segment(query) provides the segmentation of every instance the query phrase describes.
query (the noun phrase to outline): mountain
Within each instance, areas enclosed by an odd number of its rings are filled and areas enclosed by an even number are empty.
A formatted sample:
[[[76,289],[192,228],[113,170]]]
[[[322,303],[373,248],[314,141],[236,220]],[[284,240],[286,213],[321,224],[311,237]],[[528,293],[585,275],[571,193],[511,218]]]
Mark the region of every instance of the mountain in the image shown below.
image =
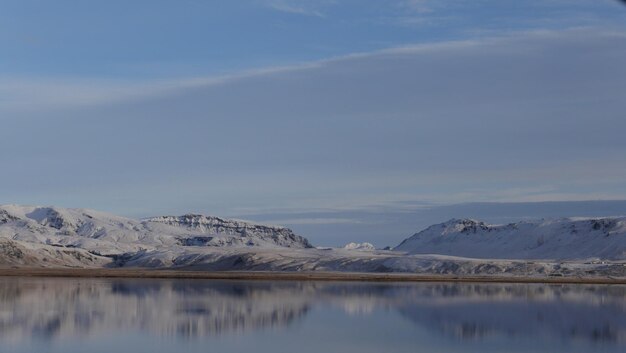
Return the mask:
[[[599,276],[626,277],[626,222],[625,218],[576,219],[524,222],[505,225],[492,225],[472,220],[455,220],[432,226],[408,239],[393,250],[377,250],[367,243],[353,243],[344,248],[313,248],[307,239],[294,233],[287,228],[194,214],[178,216],[165,216],[136,220],[85,209],[7,205],[0,207],[0,266],[37,267],[86,267],[167,268],[183,270],[302,271],[407,272],[425,274],[511,276]],[[528,263],[519,259],[538,259]]]
[[[289,228],[261,225],[238,221],[227,220],[216,217],[193,215],[159,217],[142,220],[135,220],[86,209],[68,209],[56,207],[42,207],[6,205],[0,207],[0,238],[6,238],[15,241],[59,247],[85,249],[93,254],[107,256],[191,246],[218,247],[308,248],[312,247],[308,240],[293,233]]]
[[[470,219],[453,219],[447,222],[431,226],[405,240],[392,250],[415,254],[435,254],[484,259],[545,259],[568,260],[597,258],[601,259],[620,260],[626,259],[626,217],[604,218],[588,219],[566,218],[551,220],[526,221],[501,225],[493,225]]]

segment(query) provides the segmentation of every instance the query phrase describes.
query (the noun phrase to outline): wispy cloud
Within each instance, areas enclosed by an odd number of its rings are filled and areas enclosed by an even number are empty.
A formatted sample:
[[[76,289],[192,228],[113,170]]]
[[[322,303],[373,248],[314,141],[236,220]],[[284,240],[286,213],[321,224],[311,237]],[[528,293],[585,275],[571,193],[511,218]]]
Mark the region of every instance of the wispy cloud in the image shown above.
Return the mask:
[[[29,203],[53,203],[60,198],[78,206],[91,200],[127,208],[145,207],[145,214],[154,214],[153,206],[193,209],[214,209],[217,214],[232,214],[235,208],[252,207],[262,210],[278,205],[293,208],[350,208],[398,201],[453,202],[623,197],[625,180],[624,141],[619,132],[624,130],[623,66],[620,60],[626,48],[624,33],[587,29],[567,31],[527,32],[487,39],[406,46],[281,67],[248,71],[220,77],[147,82],[54,81],[44,84],[2,80],[5,93],[23,104],[21,112],[29,119],[11,119],[6,100],[0,103],[0,150],[10,151],[2,161],[13,166],[0,176],[0,194],[16,203],[29,192]],[[328,219],[347,218],[326,215],[292,217]],[[74,100],[86,104],[76,113]],[[50,196],[38,201],[36,195]],[[44,153],[52,146],[55,153]]]
[[[83,78],[50,78],[10,77],[0,79],[0,112],[34,112],[58,109],[95,106],[135,101],[152,97],[171,95],[185,90],[220,85],[235,81],[318,68],[335,63],[387,55],[412,54],[482,45],[510,39],[514,36],[491,37],[474,40],[451,41],[406,45],[368,52],[358,52],[320,60],[280,66],[255,68],[217,76],[142,80]]]
[[[432,6],[432,0],[404,0],[400,3],[402,7],[414,13],[420,13],[422,14],[435,12]]]
[[[328,2],[312,1],[306,1],[284,0],[271,0],[267,5],[274,10],[286,13],[299,15],[321,17],[326,17],[326,15],[321,9],[322,5],[326,5]]]
[[[355,53],[314,61],[281,66],[250,69],[218,76],[167,79],[137,80],[73,78],[0,78],[0,112],[14,112],[19,111],[34,112],[52,109],[58,109],[93,106],[123,102],[135,101],[151,97],[175,94],[184,90],[219,85],[234,81],[297,71],[317,68],[334,63],[383,55],[396,54],[405,54],[479,44],[489,42],[492,38],[479,41],[454,41],[394,47],[376,51]]]
[[[201,87],[207,87],[243,79],[275,74],[317,67],[325,62],[323,61],[253,69],[218,76],[171,79],[134,80],[112,79],[108,80],[83,78],[8,78],[0,79],[0,112],[17,112],[21,111],[34,112],[57,109],[94,106],[134,101],[151,97],[174,94],[181,91]]]

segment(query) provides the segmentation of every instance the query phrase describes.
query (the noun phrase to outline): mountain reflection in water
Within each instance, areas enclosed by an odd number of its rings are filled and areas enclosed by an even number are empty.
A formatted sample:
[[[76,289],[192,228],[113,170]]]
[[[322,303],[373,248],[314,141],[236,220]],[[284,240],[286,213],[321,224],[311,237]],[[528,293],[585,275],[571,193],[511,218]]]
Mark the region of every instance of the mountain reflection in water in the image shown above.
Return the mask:
[[[359,315],[365,320],[375,312],[394,313],[412,324],[415,330],[425,330],[442,338],[466,342],[474,342],[489,339],[539,339],[548,337],[566,342],[601,343],[616,347],[626,347],[626,286],[547,285],[531,284],[476,284],[430,283],[399,284],[320,282],[293,282],[125,279],[75,279],[1,278],[0,283],[0,341],[17,342],[35,339],[50,341],[61,339],[96,336],[105,332],[140,332],[161,337],[183,338],[192,340],[229,334],[242,334],[270,329],[283,329],[301,322],[317,308],[331,309],[344,315]]]

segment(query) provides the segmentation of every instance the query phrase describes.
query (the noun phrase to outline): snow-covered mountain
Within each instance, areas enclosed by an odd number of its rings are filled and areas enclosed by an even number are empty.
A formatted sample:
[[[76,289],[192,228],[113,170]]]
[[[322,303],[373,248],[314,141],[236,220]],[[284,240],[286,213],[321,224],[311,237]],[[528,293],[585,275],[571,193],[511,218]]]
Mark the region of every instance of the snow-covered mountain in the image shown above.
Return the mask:
[[[546,259],[565,260],[597,258],[601,259],[622,260],[626,259],[626,217],[622,218],[570,219],[527,221],[503,225],[492,225],[469,219],[453,219],[447,222],[431,226],[405,240],[393,250],[412,254],[435,254],[487,259]]]
[[[220,247],[311,248],[308,240],[295,234],[289,229],[283,227],[259,225],[240,221],[225,220],[220,218],[197,215],[159,217],[143,220],[135,220],[86,209],[69,209],[54,207],[42,207],[7,205],[0,207],[0,238],[7,238],[15,241],[59,247],[84,249],[94,254],[107,256],[188,246]]]
[[[527,276],[605,276],[626,277],[626,218],[568,219],[528,222],[497,226],[471,220],[454,220],[430,227],[406,240],[392,251],[374,249],[370,243],[354,243],[342,248],[313,248],[308,240],[283,227],[263,225],[202,215],[167,216],[136,220],[84,209],[6,205],[0,207],[0,266],[89,267],[127,267],[213,270],[316,271],[389,272],[410,272],[428,274]],[[537,259],[529,263],[519,259]]]

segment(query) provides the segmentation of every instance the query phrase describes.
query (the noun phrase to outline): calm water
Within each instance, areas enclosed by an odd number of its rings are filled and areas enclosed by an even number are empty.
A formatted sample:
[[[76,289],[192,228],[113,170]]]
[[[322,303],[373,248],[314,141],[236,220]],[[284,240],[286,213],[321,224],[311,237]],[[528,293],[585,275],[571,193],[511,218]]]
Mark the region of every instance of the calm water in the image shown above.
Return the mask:
[[[55,279],[0,278],[0,352],[171,352],[410,352],[626,352],[626,286],[531,285],[521,284],[399,284],[172,280]]]

